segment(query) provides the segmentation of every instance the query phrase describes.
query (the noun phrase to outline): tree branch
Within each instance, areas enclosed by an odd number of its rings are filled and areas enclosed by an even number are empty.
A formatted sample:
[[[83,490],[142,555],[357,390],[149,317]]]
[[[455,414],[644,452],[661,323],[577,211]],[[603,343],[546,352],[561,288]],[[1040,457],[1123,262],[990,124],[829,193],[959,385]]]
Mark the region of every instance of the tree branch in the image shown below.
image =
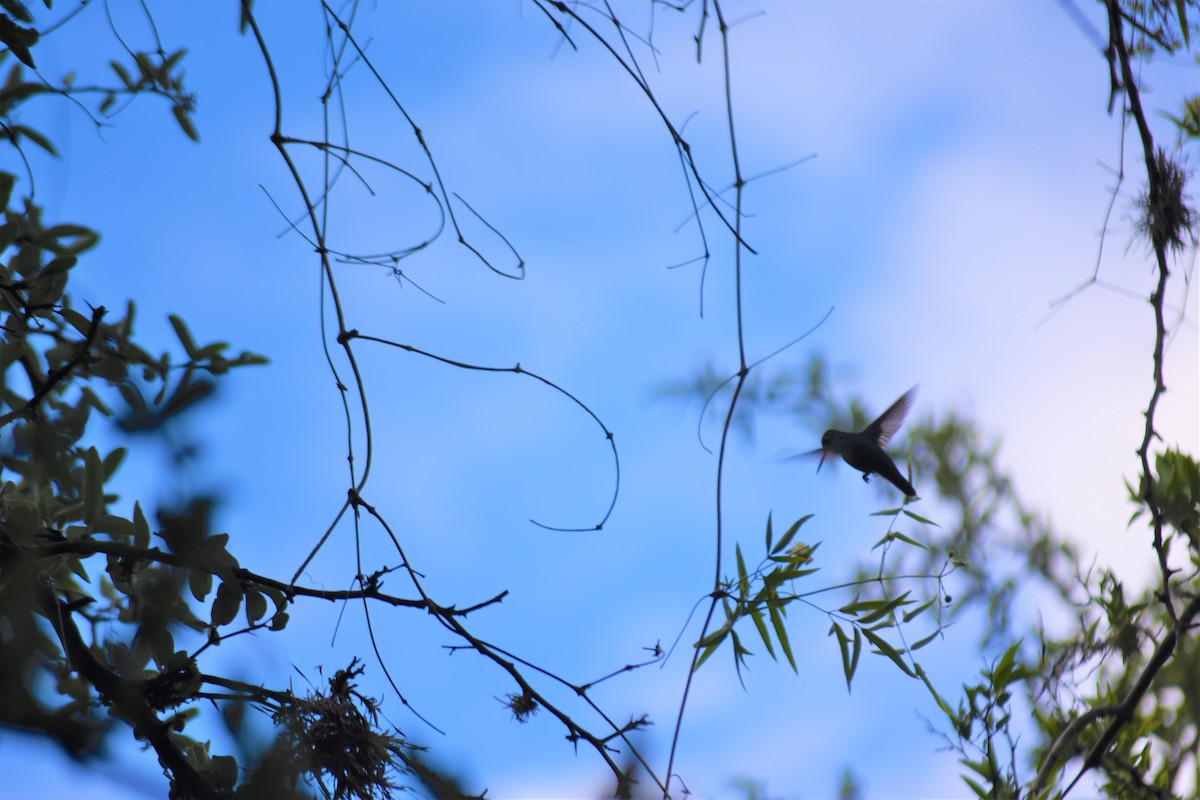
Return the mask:
[[[223,800],[233,795],[218,790],[206,782],[171,738],[169,726],[159,718],[136,685],[120,676],[95,656],[83,639],[72,618],[69,604],[58,599],[53,590],[47,587],[42,590],[41,606],[46,617],[54,628],[63,646],[69,666],[95,688],[102,702],[116,711],[119,716],[133,727],[136,736],[148,742],[171,777],[172,796],[197,800]]]
[[[1135,684],[1122,702],[1113,711],[1113,718],[1090,750],[1079,773],[1063,793],[1064,798],[1087,772],[1100,765],[1109,747],[1123,726],[1133,719],[1138,705],[1161,669],[1170,659],[1181,636],[1191,625],[1193,620],[1200,611],[1200,596],[1196,596],[1187,605],[1168,634],[1159,644]]]
[[[99,331],[101,322],[108,310],[103,306],[93,309],[92,320],[84,340],[76,353],[71,360],[58,369],[52,371],[23,408],[11,411],[0,417],[0,428],[19,417],[33,418],[37,413],[37,407],[48,394],[75,369],[81,365],[89,353]]]

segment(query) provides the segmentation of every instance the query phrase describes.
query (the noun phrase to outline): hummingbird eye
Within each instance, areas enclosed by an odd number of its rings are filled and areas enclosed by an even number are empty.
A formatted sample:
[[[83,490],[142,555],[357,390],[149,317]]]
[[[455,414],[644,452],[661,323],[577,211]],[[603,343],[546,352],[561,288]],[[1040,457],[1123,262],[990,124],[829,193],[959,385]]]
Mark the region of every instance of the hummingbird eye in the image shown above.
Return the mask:
[[[821,440],[822,446],[828,446],[832,437],[830,431],[826,431],[823,435]]]

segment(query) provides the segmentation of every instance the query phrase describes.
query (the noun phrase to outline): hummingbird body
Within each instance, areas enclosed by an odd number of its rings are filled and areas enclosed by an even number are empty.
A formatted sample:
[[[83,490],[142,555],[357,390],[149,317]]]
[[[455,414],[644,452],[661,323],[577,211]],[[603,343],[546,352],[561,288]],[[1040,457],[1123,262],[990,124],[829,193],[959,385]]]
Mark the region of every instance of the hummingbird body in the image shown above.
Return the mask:
[[[852,467],[862,472],[864,481],[868,481],[871,474],[878,474],[910,497],[916,497],[915,490],[883,448],[900,427],[911,405],[916,390],[914,386],[861,432],[853,433],[830,429],[823,434],[821,448],[803,455],[808,456],[820,456],[819,470],[825,459],[831,455],[838,455]]]

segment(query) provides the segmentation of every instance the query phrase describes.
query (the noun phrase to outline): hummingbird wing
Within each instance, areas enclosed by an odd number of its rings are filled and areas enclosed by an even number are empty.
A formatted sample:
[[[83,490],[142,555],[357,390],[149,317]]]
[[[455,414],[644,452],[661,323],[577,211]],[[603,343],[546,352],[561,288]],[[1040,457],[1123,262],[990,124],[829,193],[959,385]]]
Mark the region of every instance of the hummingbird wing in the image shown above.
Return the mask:
[[[818,448],[814,450],[803,452],[783,457],[777,460],[785,462],[794,462],[809,461],[815,458],[821,457],[824,453],[823,448]]]
[[[807,461],[816,458],[820,458],[817,471],[819,472],[826,458],[833,452],[822,447],[814,450],[800,453],[785,458],[782,460],[789,462]]]
[[[862,433],[881,447],[885,447],[892,437],[900,428],[911,406],[917,390],[916,385],[896,401],[877,419],[868,426]]]

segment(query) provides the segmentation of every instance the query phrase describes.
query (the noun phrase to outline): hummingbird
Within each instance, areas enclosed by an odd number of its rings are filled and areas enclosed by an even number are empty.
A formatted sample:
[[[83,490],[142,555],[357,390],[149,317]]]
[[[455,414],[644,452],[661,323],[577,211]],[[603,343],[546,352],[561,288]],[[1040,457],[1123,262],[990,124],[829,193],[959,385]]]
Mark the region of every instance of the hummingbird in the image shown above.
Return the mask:
[[[877,474],[887,480],[909,497],[915,497],[916,493],[910,482],[903,476],[892,459],[883,449],[901,426],[911,406],[917,387],[914,386],[896,401],[877,419],[860,432],[852,433],[829,429],[823,434],[820,448],[800,455],[794,458],[809,458],[819,456],[818,473],[826,458],[832,455],[840,456],[852,467],[862,472],[864,482],[868,482],[871,474]]]

